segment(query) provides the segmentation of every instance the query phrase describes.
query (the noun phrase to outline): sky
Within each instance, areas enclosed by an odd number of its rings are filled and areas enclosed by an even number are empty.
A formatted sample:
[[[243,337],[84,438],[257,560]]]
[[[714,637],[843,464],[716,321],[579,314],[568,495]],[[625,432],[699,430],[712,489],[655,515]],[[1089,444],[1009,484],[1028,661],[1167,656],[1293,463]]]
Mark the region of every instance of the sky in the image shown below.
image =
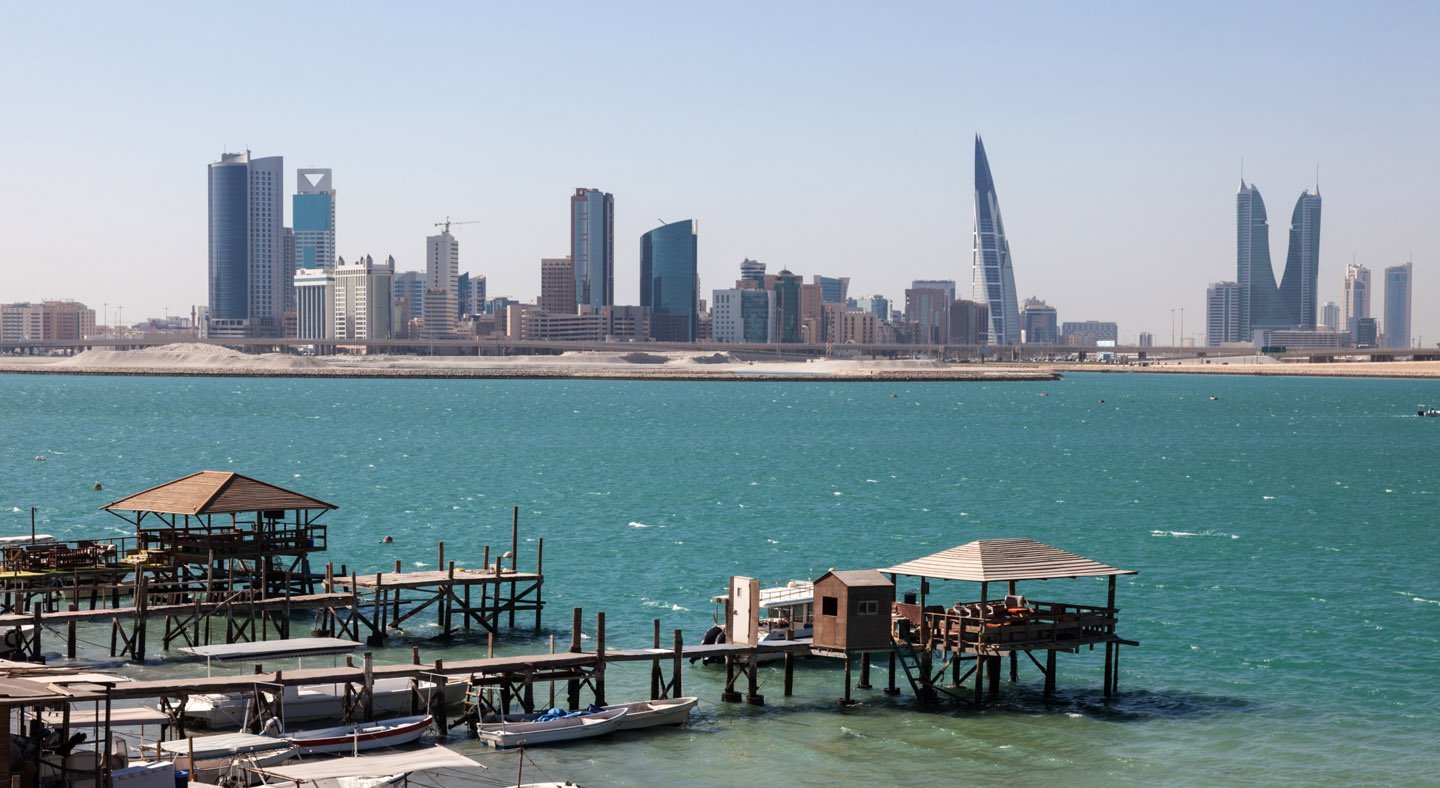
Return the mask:
[[[340,256],[395,256],[399,270],[424,270],[424,240],[445,217],[476,222],[458,228],[462,270],[488,276],[490,294],[532,301],[539,293],[539,259],[569,253],[569,196],[580,186],[615,194],[616,303],[638,303],[639,236],[664,221],[698,220],[702,296],[732,284],[745,257],[804,275],[850,276],[850,296],[880,294],[901,302],[911,279],[971,280],[974,134],[984,136],[1012,252],[1018,295],[1044,298],[1064,320],[1116,320],[1123,342],[1148,330],[1160,345],[1179,335],[1202,338],[1206,284],[1235,278],[1235,195],[1242,173],[1266,198],[1276,278],[1283,272],[1290,213],[1301,191],[1318,183],[1324,199],[1318,299],[1340,301],[1345,264],[1369,265],[1378,289],[1383,267],[1414,260],[1413,335],[1429,347],[1440,342],[1440,226],[1435,186],[1440,175],[1440,3],[862,3],[858,2],[596,3],[26,3],[6,1],[0,38],[0,302],[69,297],[95,307],[102,322],[186,314],[207,298],[206,166],[228,150],[285,156],[288,196],[298,167],[333,168]]]

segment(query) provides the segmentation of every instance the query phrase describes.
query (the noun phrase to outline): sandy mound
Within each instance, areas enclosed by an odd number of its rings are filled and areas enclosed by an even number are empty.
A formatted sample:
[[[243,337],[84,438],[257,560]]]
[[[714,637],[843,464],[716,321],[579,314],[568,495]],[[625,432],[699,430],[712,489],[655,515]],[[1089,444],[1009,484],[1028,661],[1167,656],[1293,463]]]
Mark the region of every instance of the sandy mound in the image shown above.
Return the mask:
[[[57,362],[56,366],[104,369],[256,369],[261,370],[311,368],[324,366],[314,358],[282,354],[249,354],[225,347],[195,343],[176,343],[157,347],[132,350],[89,350]]]

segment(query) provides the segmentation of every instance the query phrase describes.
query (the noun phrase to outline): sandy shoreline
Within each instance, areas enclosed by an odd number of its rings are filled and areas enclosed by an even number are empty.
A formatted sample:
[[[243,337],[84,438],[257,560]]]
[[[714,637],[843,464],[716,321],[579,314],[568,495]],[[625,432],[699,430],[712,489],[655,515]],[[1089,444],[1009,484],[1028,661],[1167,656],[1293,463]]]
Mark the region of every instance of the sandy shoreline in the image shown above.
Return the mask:
[[[568,352],[558,355],[516,356],[304,356],[284,354],[248,354],[218,346],[184,343],[130,351],[92,350],[70,357],[0,357],[0,373],[41,374],[230,377],[561,379],[704,381],[891,381],[1046,381],[1070,373],[1200,374],[1325,377],[1440,378],[1440,361],[1400,362],[1284,363],[1271,359],[1195,360],[1136,366],[1067,363],[987,364],[945,364],[929,359],[813,359],[805,361],[744,360],[722,352]]]

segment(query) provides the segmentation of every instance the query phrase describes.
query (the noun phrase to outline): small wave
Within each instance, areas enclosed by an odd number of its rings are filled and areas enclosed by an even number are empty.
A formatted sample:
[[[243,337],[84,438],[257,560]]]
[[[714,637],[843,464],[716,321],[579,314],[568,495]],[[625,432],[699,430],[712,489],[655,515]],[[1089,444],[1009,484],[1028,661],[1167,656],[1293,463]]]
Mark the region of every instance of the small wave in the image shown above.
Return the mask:
[[[630,521],[628,524],[629,527],[636,528],[650,528],[654,526],[636,521]]]
[[[777,540],[767,538],[767,542],[771,544],[779,544],[779,541]]]
[[[865,482],[875,484],[873,483],[878,483],[878,480],[872,479],[866,479]]]
[[[19,513],[23,511],[21,508],[17,507],[12,507],[11,512],[15,513]]]
[[[1268,496],[1262,496],[1263,500],[1274,500],[1276,496],[1270,496],[1266,495]]]
[[[420,561],[416,561],[411,564],[417,568],[423,568],[429,566],[429,564],[425,562]]]
[[[689,612],[689,609],[681,605],[647,598],[642,598],[642,605],[651,608],[661,608],[669,610],[673,612]]]
[[[1423,603],[1427,604],[1440,605],[1440,600],[1428,599],[1419,596],[1415,596],[1410,600],[1416,603]]]
[[[844,494],[840,491],[834,491],[833,494],[835,496],[840,496]]]
[[[1180,538],[1189,537],[1220,537],[1224,538],[1237,539],[1242,538],[1237,534],[1233,534],[1220,531],[1210,530],[1199,532],[1156,530],[1151,530],[1151,536]]]

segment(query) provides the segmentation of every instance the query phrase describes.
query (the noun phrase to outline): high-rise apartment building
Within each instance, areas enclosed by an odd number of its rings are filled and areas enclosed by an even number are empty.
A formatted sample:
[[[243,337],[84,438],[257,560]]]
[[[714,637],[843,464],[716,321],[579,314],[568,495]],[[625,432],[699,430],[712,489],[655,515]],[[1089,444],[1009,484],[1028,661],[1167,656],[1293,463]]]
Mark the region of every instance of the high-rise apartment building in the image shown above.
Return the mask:
[[[913,329],[912,341],[919,344],[943,344],[949,341],[950,333],[950,312],[953,299],[950,292],[939,288],[910,288],[905,291],[905,320]]]
[[[1005,234],[994,183],[981,137],[977,135],[975,141],[974,173],[975,191],[975,214],[972,271],[973,300],[987,305],[990,324],[989,343],[1001,345],[1018,345],[1020,337],[1019,312],[1009,245]]]
[[[208,167],[208,337],[278,337],[282,334],[286,294],[291,279],[285,268],[285,233],[283,225],[283,157],[253,158],[248,151],[241,153],[226,153]]]
[[[1224,343],[1248,341],[1250,337],[1241,334],[1241,303],[1243,288],[1236,282],[1216,282],[1207,287],[1206,300],[1206,345],[1212,347],[1218,347]]]
[[[448,338],[454,334],[459,295],[459,243],[446,226],[442,233],[427,237],[426,250],[426,276],[422,312],[425,324],[420,335],[424,338]]]
[[[944,291],[948,300],[953,301],[958,297],[957,282],[954,280],[912,280],[911,289],[939,289]]]
[[[641,236],[640,287],[640,305],[649,309],[652,338],[658,341],[673,342],[693,342],[697,339],[699,318],[698,243],[697,223],[692,219],[666,224]]]
[[[383,263],[376,264],[368,254],[349,265],[338,257],[334,275],[333,338],[337,340],[378,340],[392,338],[392,300],[395,260],[391,256]]]
[[[1385,348],[1407,348],[1411,346],[1412,263],[1407,263],[1389,267],[1384,270],[1384,311],[1382,328]]]
[[[576,303],[590,305],[596,310],[614,303],[614,262],[613,195],[594,189],[577,188],[571,199],[571,257],[574,268]]]
[[[543,311],[553,314],[575,314],[577,305],[575,294],[575,280],[573,260],[569,257],[561,258],[545,258],[541,260],[541,292],[538,305]]]
[[[950,306],[950,344],[965,345],[980,345],[987,344],[987,332],[989,327],[988,308],[985,304],[965,299],[956,299]]]
[[[1318,320],[1317,305],[1318,259],[1320,239],[1321,200],[1317,185],[1315,194],[1304,190],[1297,201],[1292,216],[1286,266],[1279,289],[1281,300],[1285,305],[1292,326],[1302,329],[1315,329]]]
[[[1366,266],[1353,263],[1347,265],[1343,290],[1343,328],[1353,333],[1358,319],[1371,316],[1370,307],[1370,291],[1371,273]]]
[[[771,291],[735,288],[713,291],[712,316],[712,334],[714,342],[729,343],[769,343],[774,341],[776,322],[776,294]]]
[[[1328,300],[1323,305],[1321,309],[1321,323],[1326,330],[1335,331],[1339,329],[1340,325],[1340,307],[1336,302]]]
[[[1056,308],[1033,296],[1026,299],[1020,314],[1024,334],[1023,339],[1026,344],[1055,344],[1059,342],[1058,313]]]

